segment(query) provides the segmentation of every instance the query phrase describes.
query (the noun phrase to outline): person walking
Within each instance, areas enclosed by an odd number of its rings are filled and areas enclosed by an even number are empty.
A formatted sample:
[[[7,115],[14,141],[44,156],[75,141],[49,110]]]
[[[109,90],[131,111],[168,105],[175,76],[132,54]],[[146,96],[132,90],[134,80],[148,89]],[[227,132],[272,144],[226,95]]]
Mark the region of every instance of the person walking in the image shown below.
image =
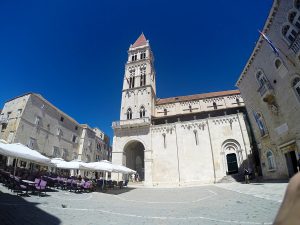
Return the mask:
[[[244,171],[245,183],[248,184],[249,184],[249,172],[245,167]]]

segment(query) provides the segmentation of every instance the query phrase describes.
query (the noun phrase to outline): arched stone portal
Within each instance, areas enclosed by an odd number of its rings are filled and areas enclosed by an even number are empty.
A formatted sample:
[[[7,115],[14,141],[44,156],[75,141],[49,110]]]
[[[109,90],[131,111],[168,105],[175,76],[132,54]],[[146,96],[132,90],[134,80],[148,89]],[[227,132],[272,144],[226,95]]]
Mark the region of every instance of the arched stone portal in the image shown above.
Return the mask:
[[[226,174],[231,174],[238,173],[239,171],[239,167],[242,165],[243,161],[243,157],[244,159],[240,145],[236,140],[232,139],[227,139],[229,140],[224,141],[222,145],[221,155],[223,155],[223,168],[225,172],[226,170]]]
[[[139,173],[140,180],[144,180],[145,173],[144,172],[145,165],[144,162],[144,152],[145,148],[143,144],[141,142],[137,141],[131,141],[124,147],[123,156],[123,165],[126,165],[126,167],[130,168],[137,171],[138,175]]]

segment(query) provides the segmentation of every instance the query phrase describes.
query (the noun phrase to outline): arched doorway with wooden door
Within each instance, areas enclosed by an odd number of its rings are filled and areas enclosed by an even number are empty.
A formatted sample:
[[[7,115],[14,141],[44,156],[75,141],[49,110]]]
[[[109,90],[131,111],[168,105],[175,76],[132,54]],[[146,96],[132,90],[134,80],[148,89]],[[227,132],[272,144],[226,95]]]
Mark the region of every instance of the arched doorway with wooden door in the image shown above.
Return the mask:
[[[137,172],[139,176],[139,180],[142,181],[144,180],[145,174],[144,167],[145,169],[144,156],[144,152],[145,148],[143,144],[139,141],[134,140],[127,143],[124,148],[123,155],[123,165],[136,171],[138,171]]]
[[[224,141],[222,145],[222,148],[221,153],[223,156],[223,170],[226,171],[226,174],[234,174],[239,172],[239,168],[243,162],[244,159],[243,158],[242,151],[240,145],[236,140],[232,139],[227,139],[229,140]]]

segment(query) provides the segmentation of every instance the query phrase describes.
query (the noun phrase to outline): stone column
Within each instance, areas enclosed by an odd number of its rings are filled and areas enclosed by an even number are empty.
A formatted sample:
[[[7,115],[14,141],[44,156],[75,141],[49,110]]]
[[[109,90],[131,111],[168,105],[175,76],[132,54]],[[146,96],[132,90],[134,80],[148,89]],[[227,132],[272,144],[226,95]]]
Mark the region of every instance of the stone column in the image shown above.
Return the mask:
[[[153,163],[152,154],[152,150],[150,149],[145,149],[144,152],[144,185],[147,186],[151,186],[153,185],[152,178],[152,161]]]

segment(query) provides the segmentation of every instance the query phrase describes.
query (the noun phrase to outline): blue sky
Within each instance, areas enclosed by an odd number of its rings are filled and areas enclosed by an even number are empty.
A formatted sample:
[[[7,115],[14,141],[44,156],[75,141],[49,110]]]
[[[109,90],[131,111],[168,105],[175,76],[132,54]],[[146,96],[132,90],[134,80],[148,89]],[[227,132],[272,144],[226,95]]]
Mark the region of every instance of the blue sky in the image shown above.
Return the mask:
[[[27,92],[39,93],[55,105],[80,123],[87,123],[100,128],[112,138],[111,122],[119,119],[122,83],[128,47],[137,39],[142,31],[149,40],[153,53],[154,51],[157,85],[157,93],[160,98],[224,90],[235,89],[235,83],[248,59],[259,36],[257,30],[262,29],[272,4],[273,0],[258,0],[244,1],[240,0],[192,1],[139,0],[119,1],[98,1],[55,0],[51,1],[0,1],[0,109],[6,100]]]

